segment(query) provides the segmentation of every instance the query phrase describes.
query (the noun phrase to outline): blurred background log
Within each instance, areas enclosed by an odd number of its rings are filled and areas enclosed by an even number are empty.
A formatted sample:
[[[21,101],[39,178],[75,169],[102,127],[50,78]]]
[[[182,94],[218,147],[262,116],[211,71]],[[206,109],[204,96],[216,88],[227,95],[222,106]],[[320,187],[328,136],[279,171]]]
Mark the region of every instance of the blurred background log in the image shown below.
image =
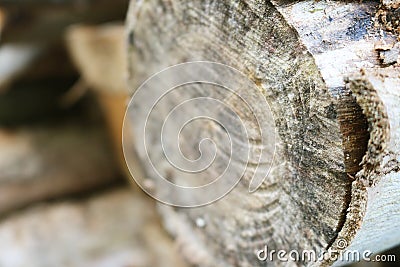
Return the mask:
[[[55,41],[62,38],[64,29],[68,26],[75,23],[90,23],[94,24],[123,19],[127,11],[128,0],[114,0],[111,5],[109,0],[64,0],[60,1],[44,0],[35,1],[27,0],[2,0],[0,3],[1,10],[0,21],[1,28],[0,42],[4,43],[13,42],[39,42],[39,43]]]
[[[133,90],[128,88],[127,81],[127,61],[125,29],[123,24],[103,24],[96,26],[90,26],[77,24],[67,29],[66,36],[67,46],[74,62],[81,74],[84,82],[90,89],[94,91],[97,98],[105,115],[109,131],[113,141],[115,151],[120,163],[121,167],[125,172],[128,177],[131,177],[127,169],[122,148],[122,127],[126,109],[129,98],[129,93]],[[136,159],[133,143],[124,147],[133,149],[129,153]],[[136,164],[135,168],[143,175],[141,164]]]
[[[147,267],[151,266],[164,267],[181,267],[185,266],[180,259],[176,248],[161,227],[152,202],[140,194],[132,192],[129,188],[115,188],[78,200],[66,200],[56,203],[39,205],[15,214],[0,222],[0,248],[1,252],[0,265],[18,267],[32,266],[51,267],[55,266],[96,267],[124,266]]]
[[[106,187],[121,182],[121,176],[115,160],[112,156],[107,136],[99,121],[93,121],[76,118],[58,118],[56,122],[38,123],[32,125],[4,128],[0,129],[0,215],[20,208],[35,202],[54,199],[79,194]]]
[[[14,1],[0,0],[0,232],[1,240],[0,265],[7,267],[46,266],[180,266],[185,266],[170,237],[160,225],[160,219],[155,212],[154,201],[127,183],[123,176],[128,176],[121,150],[121,126],[126,104],[127,93],[125,81],[126,64],[124,31],[123,27],[128,1],[80,0],[54,1],[50,0],[28,1]],[[87,66],[96,68],[94,72],[88,71]],[[80,25],[70,26],[77,23],[85,23]]]
[[[95,90],[110,95],[124,95],[128,98],[127,73],[127,61],[125,29],[123,23],[109,23],[95,26],[91,26],[79,24],[69,27],[66,32],[66,39],[70,54],[73,60],[87,84]]]

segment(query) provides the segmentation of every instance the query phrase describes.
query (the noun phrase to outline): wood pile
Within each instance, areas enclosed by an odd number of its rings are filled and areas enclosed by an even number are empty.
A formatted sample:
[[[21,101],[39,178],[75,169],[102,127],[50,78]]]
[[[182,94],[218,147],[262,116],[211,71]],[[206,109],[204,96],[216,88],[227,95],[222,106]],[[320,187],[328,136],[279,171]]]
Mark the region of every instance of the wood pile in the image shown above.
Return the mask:
[[[314,263],[306,260],[265,262],[257,258],[259,249],[311,251],[318,253],[372,250],[376,254],[391,248],[390,254],[398,253],[400,217],[400,0],[347,1],[223,0],[219,1],[175,0],[0,0],[0,267],[105,266],[169,267],[202,266],[338,266],[352,261],[327,258]],[[190,61],[208,61],[233,67],[255,85],[256,93],[243,86],[240,92],[255,110],[269,109],[275,121],[266,125],[269,134],[274,133],[274,146],[265,145],[257,135],[261,130],[249,111],[233,97],[225,97],[216,89],[213,96],[234,108],[228,112],[221,108],[217,113],[221,121],[230,123],[234,113],[240,114],[250,133],[250,152],[262,151],[273,160],[266,179],[253,192],[250,188],[259,167],[250,156],[241,179],[229,193],[211,203],[194,208],[161,204],[143,192],[132,177],[145,181],[144,192],[157,197],[159,192],[174,200],[192,201],[197,197],[189,193],[181,195],[157,182],[158,174],[168,182],[193,187],[212,181],[210,174],[224,171],[220,161],[195,174],[193,180],[187,179],[192,173],[181,169],[162,152],[176,145],[176,136],[167,136],[160,151],[158,133],[171,109],[171,103],[177,106],[185,101],[206,96],[204,87],[196,84],[195,90],[176,91],[173,100],[162,102],[148,125],[146,136],[151,142],[146,149],[141,149],[143,129],[134,128],[147,122],[146,107],[152,105],[150,97],[137,104],[133,113],[126,112],[131,98],[146,79],[168,67]],[[214,141],[226,141],[226,128],[211,122],[195,124],[194,128],[181,126],[184,115],[201,114],[214,108],[206,105],[192,105],[182,116],[172,121],[172,128],[181,130],[184,141],[178,152],[194,163],[197,154],[209,154],[212,148],[198,145],[197,140],[211,136]],[[125,116],[133,121],[132,138],[123,137]],[[246,155],[234,152],[233,173],[241,173],[237,167]],[[240,135],[238,127],[231,127],[233,140]],[[369,266],[387,266],[382,263],[368,262]],[[225,76],[223,72],[210,75]]]
[[[0,266],[11,267],[36,266],[159,266],[164,267],[185,266],[170,236],[163,230],[153,201],[127,181],[132,181],[126,169],[122,153],[121,136],[122,123],[129,91],[125,82],[126,65],[124,28],[123,24],[129,1],[90,0],[42,1],[19,0],[15,1],[0,1],[0,237]]]

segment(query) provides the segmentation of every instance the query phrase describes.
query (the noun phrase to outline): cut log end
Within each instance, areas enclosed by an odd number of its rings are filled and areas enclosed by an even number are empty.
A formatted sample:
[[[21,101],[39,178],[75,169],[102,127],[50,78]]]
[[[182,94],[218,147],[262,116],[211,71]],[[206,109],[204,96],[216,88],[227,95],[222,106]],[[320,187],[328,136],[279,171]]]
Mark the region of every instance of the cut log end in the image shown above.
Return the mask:
[[[388,33],[383,38],[372,24],[372,16],[377,11],[374,3],[315,2],[307,1],[285,4],[278,1],[237,1],[199,2],[154,0],[137,3],[132,2],[128,16],[129,56],[130,82],[131,88],[137,88],[146,78],[168,66],[189,61],[202,60],[225,63],[246,74],[264,95],[274,116],[278,136],[273,167],[263,185],[254,194],[249,194],[246,182],[251,174],[245,173],[243,179],[231,193],[211,205],[196,209],[185,209],[162,207],[166,224],[188,250],[198,252],[193,262],[206,266],[232,265],[237,266],[259,266],[264,264],[257,259],[255,252],[267,245],[271,249],[299,250],[312,249],[320,253],[332,248],[340,248],[337,241],[343,238],[350,243],[358,238],[360,231],[367,231],[363,219],[371,220],[368,210],[371,181],[371,169],[376,170],[384,157],[385,147],[380,147],[375,136],[391,135],[396,127],[396,120],[383,124],[385,116],[375,111],[394,108],[385,102],[374,102],[373,111],[369,107],[371,99],[355,86],[358,80],[352,77],[365,67],[381,69],[381,64],[374,46],[377,41],[393,41],[396,37]],[[159,145],[155,142],[148,147],[148,151],[137,151],[148,173],[153,173],[153,167],[148,162],[148,155],[156,159],[161,175],[182,183],[183,175],[164,158],[159,156]],[[150,124],[150,139],[159,140],[157,127],[163,124],[169,109],[167,105],[197,95],[188,91],[159,109],[160,113]],[[189,137],[205,131],[204,124],[191,129]],[[399,156],[398,136],[392,136],[394,144],[393,155]],[[374,243],[370,249],[377,252],[388,247],[388,243],[384,245]],[[188,145],[183,148],[194,154],[198,152],[196,146]],[[262,109],[265,102],[261,99],[251,104]],[[172,146],[176,140],[174,135],[163,145]],[[199,172],[198,179],[208,181],[209,177]],[[398,69],[394,69],[393,79],[398,81]],[[194,110],[201,110],[205,106],[194,106]],[[137,113],[137,120],[146,120]],[[365,248],[355,245],[356,250]],[[333,263],[328,260],[321,264]],[[180,227],[170,227],[176,223]],[[397,97],[393,102],[399,103]]]

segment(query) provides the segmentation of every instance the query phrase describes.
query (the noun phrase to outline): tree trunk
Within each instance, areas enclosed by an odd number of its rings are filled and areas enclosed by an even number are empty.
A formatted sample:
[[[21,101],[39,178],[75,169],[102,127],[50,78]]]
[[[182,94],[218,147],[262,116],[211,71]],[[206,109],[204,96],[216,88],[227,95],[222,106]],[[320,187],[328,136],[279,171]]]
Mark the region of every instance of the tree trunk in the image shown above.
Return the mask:
[[[209,61],[222,63],[238,69],[254,82],[265,97],[274,117],[277,136],[275,150],[265,147],[264,153],[274,159],[269,175],[260,188],[251,195],[248,191],[251,175],[257,168],[249,161],[241,182],[225,197],[210,205],[189,209],[160,206],[167,227],[176,237],[189,261],[202,266],[260,266],[264,264],[255,253],[267,245],[269,250],[297,250],[314,249],[317,254],[334,249],[340,251],[346,249],[369,250],[376,253],[393,246],[400,241],[400,232],[396,230],[400,217],[400,182],[399,177],[400,138],[399,131],[400,77],[396,29],[388,26],[396,24],[396,1],[381,5],[370,1],[359,3],[301,1],[175,1],[153,0],[140,2],[132,1],[128,15],[128,24],[130,88],[135,89],[151,75],[171,65],[191,61]],[[137,150],[148,175],[153,178],[155,164],[160,175],[179,184],[186,177],[164,157],[159,156],[160,144],[155,141],[144,150]],[[146,138],[160,140],[158,133],[171,108],[190,98],[198,97],[200,90],[187,90],[156,110],[160,112],[149,124]],[[183,153],[198,155],[198,148],[191,143],[204,130],[220,141],[224,128],[197,123],[183,136],[191,142],[181,144]],[[136,108],[134,123],[141,125],[146,118],[139,108],[149,104],[144,102]],[[250,102],[254,109],[268,109],[263,98]],[[144,142],[140,137],[143,129],[133,128],[137,145]],[[209,172],[195,174],[198,181],[209,181]],[[170,136],[163,145],[167,147],[174,146],[177,136]],[[245,122],[251,119],[243,108],[236,108]],[[199,105],[192,108],[196,112],[206,111],[206,107]],[[333,264],[333,259],[318,261],[318,265]],[[259,149],[257,142],[252,142],[251,151]],[[307,261],[295,261],[294,265],[305,265]],[[229,121],[230,114],[223,112],[222,117]],[[382,12],[393,12],[383,20]],[[163,190],[155,182],[154,191]],[[175,127],[179,130],[182,126],[177,119]],[[214,171],[220,171],[221,167],[217,162]],[[148,154],[155,162],[148,163]],[[391,59],[384,61],[389,52]],[[276,265],[288,263],[275,261]],[[187,195],[174,197],[191,198]]]

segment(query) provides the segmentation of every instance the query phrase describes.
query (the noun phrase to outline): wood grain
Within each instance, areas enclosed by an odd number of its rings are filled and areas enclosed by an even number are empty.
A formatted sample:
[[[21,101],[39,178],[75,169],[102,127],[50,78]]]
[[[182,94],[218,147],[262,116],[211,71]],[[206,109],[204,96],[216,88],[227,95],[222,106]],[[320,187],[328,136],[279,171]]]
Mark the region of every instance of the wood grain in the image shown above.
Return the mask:
[[[176,236],[190,261],[201,266],[263,266],[254,253],[266,245],[271,249],[299,250],[312,249],[318,253],[337,247],[338,239],[344,237],[350,244],[358,231],[372,231],[361,222],[375,219],[365,214],[373,203],[367,193],[377,179],[362,176],[366,169],[377,170],[385,150],[374,147],[372,121],[380,119],[381,113],[368,113],[368,104],[363,104],[364,95],[345,82],[365,68],[381,70],[382,66],[374,46],[376,42],[396,43],[398,37],[387,31],[382,36],[372,21],[377,11],[377,2],[349,3],[342,2],[286,1],[173,1],[153,0],[138,3],[132,0],[128,16],[130,86],[137,88],[146,78],[168,66],[183,62],[201,60],[224,63],[241,71],[255,82],[266,98],[274,114],[279,139],[275,151],[275,164],[262,187],[252,195],[247,192],[248,176],[225,198],[206,207],[191,209],[161,207],[166,225]],[[371,250],[378,252],[398,242],[398,237],[388,242],[370,242]],[[178,182],[182,179],[176,170],[166,167],[163,174]],[[159,118],[152,122],[155,128],[163,122],[166,114],[160,114]],[[393,218],[380,219],[386,223],[398,225],[395,214]],[[144,166],[149,169],[145,153],[138,151]],[[399,156],[397,135],[391,139],[396,145],[394,155]],[[207,223],[205,227],[197,227],[196,222],[199,218]],[[385,195],[376,205],[382,207],[388,200]],[[397,197],[390,209],[398,208],[400,204]],[[399,78],[397,67],[392,77],[397,83]],[[397,132],[397,123],[393,122],[390,132]],[[199,173],[198,179],[206,181],[210,178]],[[189,145],[185,148],[194,153],[197,148]],[[194,134],[203,130],[200,126],[190,132]],[[169,164],[159,156],[160,164]],[[148,151],[160,151],[155,146]],[[361,243],[366,237],[360,233]],[[380,111],[388,104],[383,102]],[[287,263],[274,262],[275,266]],[[398,104],[398,97],[391,100]],[[332,264],[329,260],[320,264]],[[306,262],[294,262],[295,266]],[[388,231],[379,237],[388,236]],[[354,245],[358,250],[364,247]]]

